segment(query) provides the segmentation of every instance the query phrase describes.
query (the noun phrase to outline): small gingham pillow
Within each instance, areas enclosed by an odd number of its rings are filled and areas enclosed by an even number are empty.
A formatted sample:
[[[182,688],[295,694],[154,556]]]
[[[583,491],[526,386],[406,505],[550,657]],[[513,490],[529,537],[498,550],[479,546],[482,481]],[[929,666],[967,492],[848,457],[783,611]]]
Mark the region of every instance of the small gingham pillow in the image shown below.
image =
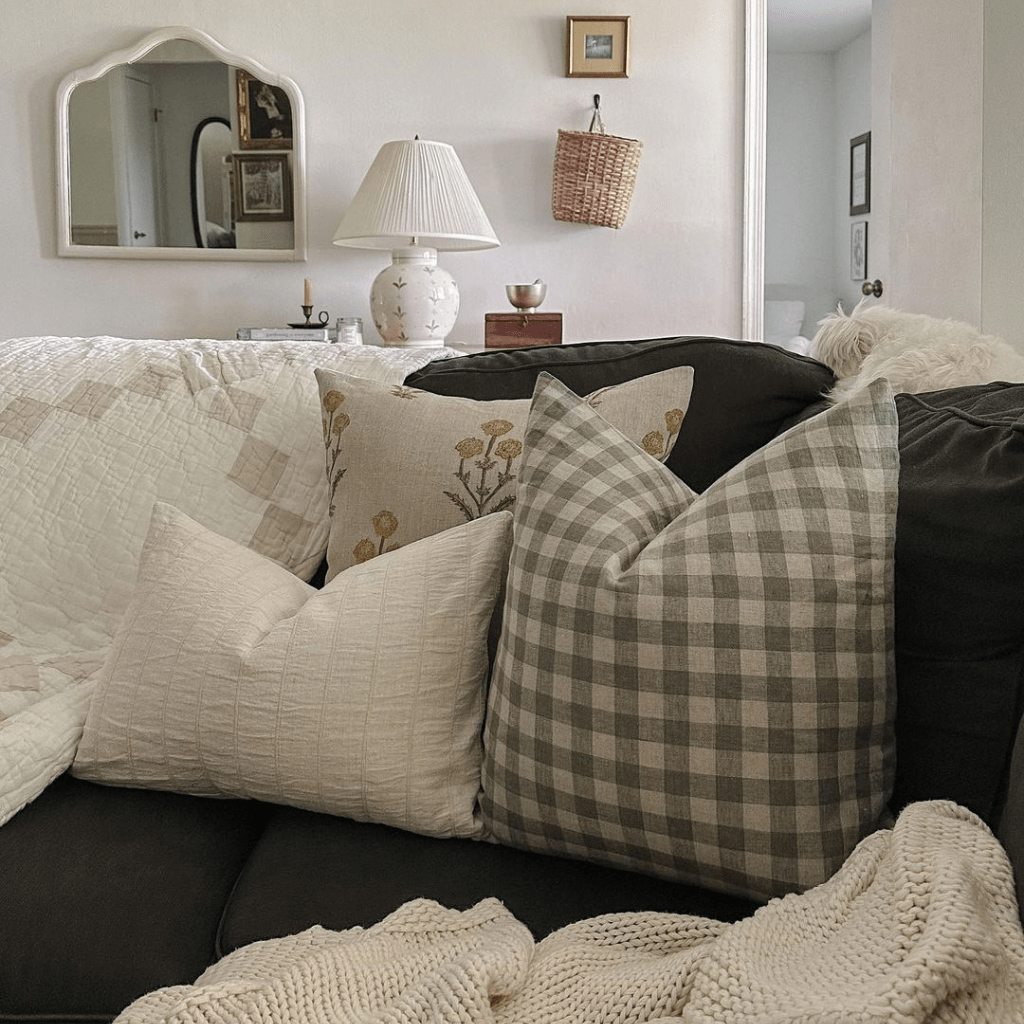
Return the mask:
[[[697,496],[662,465],[643,454],[557,381],[545,374],[538,382],[525,439],[502,635],[490,690],[485,731],[482,813],[493,838],[515,846],[589,859],[756,898],[802,890],[826,880],[883,817],[894,777],[893,546],[898,474],[897,423],[891,392],[884,382],[783,434]]]

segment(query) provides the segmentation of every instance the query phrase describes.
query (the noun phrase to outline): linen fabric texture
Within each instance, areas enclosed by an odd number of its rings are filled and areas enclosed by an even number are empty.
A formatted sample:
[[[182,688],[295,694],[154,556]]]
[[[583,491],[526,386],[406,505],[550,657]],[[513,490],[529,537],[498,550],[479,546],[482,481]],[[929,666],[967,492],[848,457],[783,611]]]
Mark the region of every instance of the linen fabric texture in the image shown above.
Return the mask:
[[[331,518],[327,556],[329,580],[340,571],[391,550],[492,512],[513,509],[523,450],[523,434],[530,406],[529,399],[482,401],[440,396],[403,385],[390,386],[325,369],[317,371],[322,407]],[[693,379],[691,367],[678,367],[593,391],[585,401],[651,455],[664,459],[671,452],[689,403]]]
[[[489,516],[345,573],[319,592],[269,560],[207,530],[170,506],[157,504],[143,551],[138,584],[99,679],[72,772],[81,778],[116,785],[167,789],[200,795],[247,797],[372,821],[435,836],[473,836],[482,830],[477,816],[488,623],[503,579],[510,543],[511,514]]]
[[[887,384],[792,428],[698,496],[618,433],[556,380],[540,376],[526,433],[500,645],[490,688],[485,728],[482,812],[491,836],[514,846],[600,861],[761,899],[824,882],[883,817],[893,778],[893,539],[898,473],[895,407]]]

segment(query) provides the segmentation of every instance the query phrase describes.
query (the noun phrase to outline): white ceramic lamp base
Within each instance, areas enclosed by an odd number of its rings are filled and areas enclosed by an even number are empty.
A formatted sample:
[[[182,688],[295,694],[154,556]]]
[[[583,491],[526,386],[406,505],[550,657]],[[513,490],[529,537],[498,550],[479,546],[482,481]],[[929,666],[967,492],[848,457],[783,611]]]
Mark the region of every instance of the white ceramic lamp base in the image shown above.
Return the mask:
[[[410,248],[393,250],[393,263],[382,271],[373,282],[370,299],[372,319],[386,346],[409,347],[441,347],[454,325],[459,311],[459,293],[455,281],[447,271],[437,266],[437,252],[433,248]]]

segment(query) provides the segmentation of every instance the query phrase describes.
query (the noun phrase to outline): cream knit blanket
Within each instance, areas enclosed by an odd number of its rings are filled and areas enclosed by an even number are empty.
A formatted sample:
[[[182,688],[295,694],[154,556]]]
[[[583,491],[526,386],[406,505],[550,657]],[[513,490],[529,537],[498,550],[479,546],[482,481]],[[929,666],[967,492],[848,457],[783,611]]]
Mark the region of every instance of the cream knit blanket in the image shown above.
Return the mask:
[[[493,898],[461,913],[422,899],[406,904],[373,928],[332,932],[316,927],[300,934],[243,947],[205,972],[195,985],[164,989],[137,1000],[115,1024],[265,1022],[296,1024],[369,1021],[391,1024],[419,1022],[613,1022],[621,1024],[673,1017],[689,1022],[1013,1022],[1024,1022],[1024,941],[1014,895],[1011,867],[1000,845],[977,817],[951,803],[912,804],[892,829],[867,837],[832,880],[804,894],[773,901],[746,920],[731,925],[691,916],[650,913],[609,914],[572,924],[535,945],[528,931]]]

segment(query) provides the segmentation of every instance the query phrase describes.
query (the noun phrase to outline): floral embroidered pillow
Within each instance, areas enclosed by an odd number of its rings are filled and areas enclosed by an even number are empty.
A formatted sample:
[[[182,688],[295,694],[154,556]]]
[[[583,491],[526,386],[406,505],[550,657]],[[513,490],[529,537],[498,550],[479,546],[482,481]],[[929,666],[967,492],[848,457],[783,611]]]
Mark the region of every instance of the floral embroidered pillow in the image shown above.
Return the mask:
[[[483,515],[513,508],[530,399],[483,401],[438,395],[401,385],[389,385],[320,368],[316,373],[321,399],[331,520],[328,550],[328,580],[346,568]],[[584,398],[603,418],[649,454],[662,462],[671,452],[691,397],[693,368],[678,367],[597,390]]]

